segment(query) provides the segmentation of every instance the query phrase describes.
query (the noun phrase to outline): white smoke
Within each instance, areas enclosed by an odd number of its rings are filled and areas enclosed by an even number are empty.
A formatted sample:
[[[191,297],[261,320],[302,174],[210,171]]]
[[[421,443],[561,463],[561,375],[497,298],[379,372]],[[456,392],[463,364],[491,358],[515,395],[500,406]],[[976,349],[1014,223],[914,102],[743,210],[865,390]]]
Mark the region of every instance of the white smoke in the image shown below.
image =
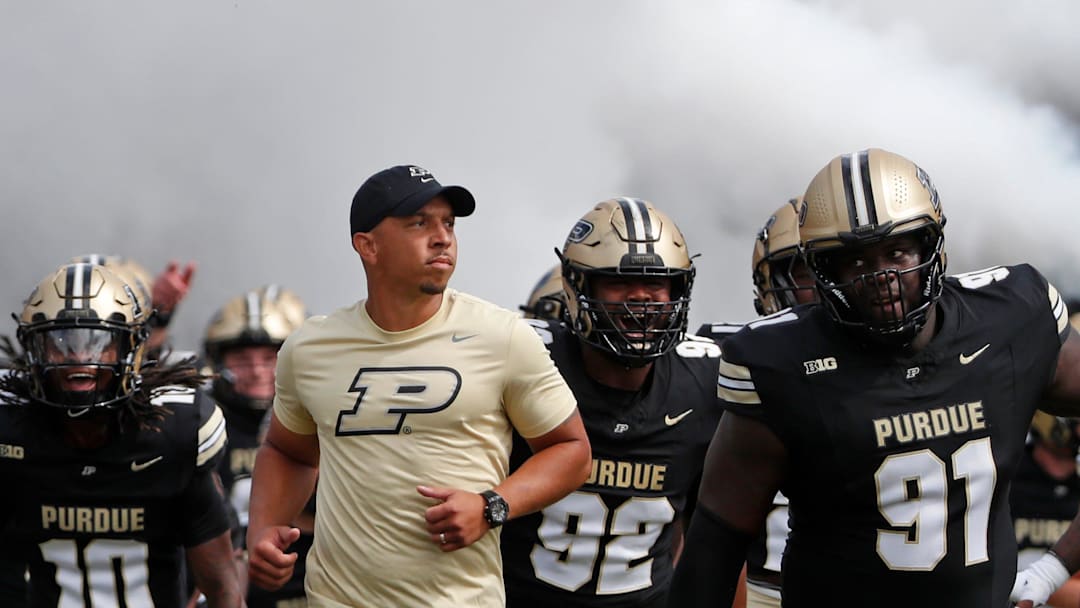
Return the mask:
[[[552,264],[568,230],[595,202],[618,194],[647,197],[676,219],[699,258],[692,321],[751,318],[749,258],[753,234],[773,209],[804,188],[816,171],[835,155],[874,145],[912,157],[935,178],[947,215],[951,271],[1030,259],[1068,292],[1080,292],[1078,218],[1069,199],[1080,185],[1076,127],[1080,97],[1076,84],[1077,41],[1065,33],[1080,17],[1080,7],[1057,1],[1053,19],[1039,19],[1035,8],[987,9],[971,1],[954,9],[917,1],[898,10],[886,2],[802,3],[787,0],[663,3],[607,1],[516,6],[485,2],[263,4],[198,2],[166,7],[131,2],[12,5],[0,25],[0,74],[6,89],[0,121],[0,202],[3,218],[1,310],[15,312],[38,279],[72,255],[97,252],[131,255],[156,272],[171,258],[199,262],[193,291],[176,316],[174,336],[179,347],[197,348],[211,311],[233,294],[273,281],[298,291],[314,313],[324,313],[364,296],[363,272],[348,243],[347,214],[353,191],[368,174],[397,163],[424,164],[443,182],[467,185],[478,198],[477,213],[458,223],[462,249],[454,286],[513,308]]]

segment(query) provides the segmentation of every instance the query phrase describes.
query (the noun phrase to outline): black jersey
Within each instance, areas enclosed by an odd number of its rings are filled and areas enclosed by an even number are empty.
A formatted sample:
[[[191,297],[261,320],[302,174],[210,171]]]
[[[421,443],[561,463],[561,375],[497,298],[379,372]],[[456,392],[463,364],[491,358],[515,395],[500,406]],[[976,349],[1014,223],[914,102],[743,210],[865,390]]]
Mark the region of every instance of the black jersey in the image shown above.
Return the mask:
[[[787,448],[788,474],[782,491],[790,500],[791,533],[783,562],[783,604],[788,608],[816,605],[829,601],[880,606],[943,605],[963,607],[1006,606],[1016,570],[1016,546],[1007,498],[1036,404],[1054,373],[1057,354],[1069,330],[1060,297],[1033,268],[1025,265],[993,268],[946,279],[938,305],[940,330],[924,350],[906,359],[860,343],[831,320],[821,306],[797,307],[754,322],[725,342],[718,389],[728,411],[753,417],[770,427]]]
[[[217,468],[229,501],[237,516],[239,528],[235,535],[234,546],[245,546],[250,504],[251,478],[264,424],[268,419],[269,411],[248,407],[239,398],[234,405],[227,396],[217,392],[225,418],[229,441]],[[287,605],[287,600],[305,597],[304,584],[306,558],[313,542],[313,535],[303,532],[298,540],[287,548],[285,552],[298,554],[292,577],[279,589],[268,591],[251,584],[246,591],[248,608],[270,608]],[[314,513],[314,494],[304,509]]]
[[[714,323],[706,323],[701,325],[696,332],[696,335],[709,338],[722,345],[723,341],[728,337],[738,332],[744,325],[740,324],[720,322]]]
[[[43,419],[40,405],[0,407],[0,477],[6,487],[17,489],[6,500],[2,515],[8,524],[8,543],[30,567],[30,605],[39,608],[140,606],[168,608],[184,606],[183,547],[197,546],[229,530],[224,503],[211,474],[226,440],[224,420],[218,407],[199,392],[180,388],[153,401],[168,411],[156,429],[121,433],[103,447],[92,449],[70,448]]]
[[[746,558],[746,574],[748,584],[778,591],[780,586],[780,573],[782,557],[789,532],[788,521],[788,499],[779,491],[774,498],[773,505],[758,536],[748,546]],[[697,331],[697,335],[711,338],[723,347],[723,341],[738,332],[745,325],[721,322],[702,324]]]
[[[713,341],[691,336],[655,362],[648,385],[640,392],[626,392],[602,386],[586,375],[577,338],[562,324],[531,321],[548,345],[552,357],[574,394],[592,446],[593,470],[584,486],[540,512],[512,520],[502,528],[502,549],[508,606],[641,606],[662,605],[673,571],[673,549],[678,541],[678,522],[695,500],[706,450],[722,412],[715,395],[719,349]],[[532,454],[526,442],[515,434],[511,463],[512,472]]]
[[[1080,509],[1080,476],[1075,473],[1062,480],[1051,477],[1035,462],[1029,448],[1022,458],[1014,480],[1009,498],[1018,548],[1018,568],[1022,569],[1042,556],[1060,538]]]
[[[236,511],[243,537],[246,532],[250,499],[251,475],[259,443],[260,424],[266,412],[252,408],[230,407],[226,401],[219,399],[225,419],[229,440],[217,469],[229,501]]]

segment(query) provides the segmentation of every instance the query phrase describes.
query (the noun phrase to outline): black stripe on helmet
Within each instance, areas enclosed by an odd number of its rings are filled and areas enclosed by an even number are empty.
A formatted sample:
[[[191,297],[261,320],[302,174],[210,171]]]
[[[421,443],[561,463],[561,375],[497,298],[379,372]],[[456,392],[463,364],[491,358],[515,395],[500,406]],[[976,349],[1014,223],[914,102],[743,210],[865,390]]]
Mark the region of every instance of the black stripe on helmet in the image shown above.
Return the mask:
[[[846,203],[848,210],[850,228],[853,230],[858,227],[858,215],[856,209],[852,184],[852,179],[850,162],[850,158],[847,154],[841,157],[841,172],[845,198]]]
[[[75,279],[75,274],[78,268],[75,264],[67,267],[66,271],[64,292],[63,296],[65,301],[64,304],[64,309],[66,310],[74,308],[74,296],[73,292]]]
[[[629,249],[628,253],[639,253],[639,243],[641,238],[637,233],[636,226],[631,205],[637,202],[626,198],[619,198],[617,201],[624,215],[624,222],[626,226]]]
[[[867,212],[867,220],[869,224],[876,226],[878,223],[878,217],[873,193],[869,162],[869,150],[858,153],[859,164],[858,168],[862,183]]]

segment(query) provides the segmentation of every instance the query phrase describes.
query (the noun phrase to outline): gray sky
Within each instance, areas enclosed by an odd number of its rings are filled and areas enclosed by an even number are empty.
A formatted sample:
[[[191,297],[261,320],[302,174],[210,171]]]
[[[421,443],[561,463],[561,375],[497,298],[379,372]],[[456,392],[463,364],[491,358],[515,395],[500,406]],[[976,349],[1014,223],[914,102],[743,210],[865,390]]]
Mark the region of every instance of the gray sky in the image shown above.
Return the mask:
[[[347,214],[352,194],[367,175],[393,164],[414,163],[428,167],[442,182],[468,186],[479,200],[476,214],[458,223],[461,254],[452,285],[511,308],[522,302],[577,218],[599,200],[620,194],[647,198],[676,219],[699,258],[691,322],[752,318],[749,261],[753,234],[773,209],[798,192],[833,155],[881,146],[914,159],[934,178],[948,218],[947,243],[951,273],[1018,261],[1032,261],[1066,293],[1080,294],[1080,153],[1079,4],[1061,0],[1022,5],[1001,1],[910,2],[754,0],[719,2],[349,2],[241,2],[5,2],[0,28],[0,209],[2,213],[0,313],[16,312],[36,281],[72,255],[96,252],[132,256],[156,273],[172,258],[199,262],[193,291],[173,322],[177,346],[196,349],[212,311],[232,295],[271,281],[298,291],[313,313],[324,313],[364,296],[363,273],[348,241]]]

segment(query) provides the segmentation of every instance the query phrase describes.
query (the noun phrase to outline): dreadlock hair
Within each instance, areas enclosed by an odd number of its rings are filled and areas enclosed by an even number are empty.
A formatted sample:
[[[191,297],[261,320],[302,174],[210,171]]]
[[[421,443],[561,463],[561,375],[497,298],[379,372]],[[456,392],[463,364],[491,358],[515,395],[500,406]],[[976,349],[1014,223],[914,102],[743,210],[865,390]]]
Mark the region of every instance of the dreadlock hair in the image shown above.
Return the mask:
[[[174,362],[164,363],[165,358],[150,362],[142,368],[141,372],[132,384],[132,392],[119,405],[110,409],[117,412],[120,430],[131,429],[158,432],[163,419],[172,413],[170,409],[152,404],[157,397],[189,389],[197,389],[211,379],[210,375],[203,374],[197,366],[195,355]],[[34,402],[32,390],[31,369],[25,352],[8,335],[1,335],[0,340],[0,351],[7,359],[7,373],[0,375],[0,402],[10,406],[27,406]]]

